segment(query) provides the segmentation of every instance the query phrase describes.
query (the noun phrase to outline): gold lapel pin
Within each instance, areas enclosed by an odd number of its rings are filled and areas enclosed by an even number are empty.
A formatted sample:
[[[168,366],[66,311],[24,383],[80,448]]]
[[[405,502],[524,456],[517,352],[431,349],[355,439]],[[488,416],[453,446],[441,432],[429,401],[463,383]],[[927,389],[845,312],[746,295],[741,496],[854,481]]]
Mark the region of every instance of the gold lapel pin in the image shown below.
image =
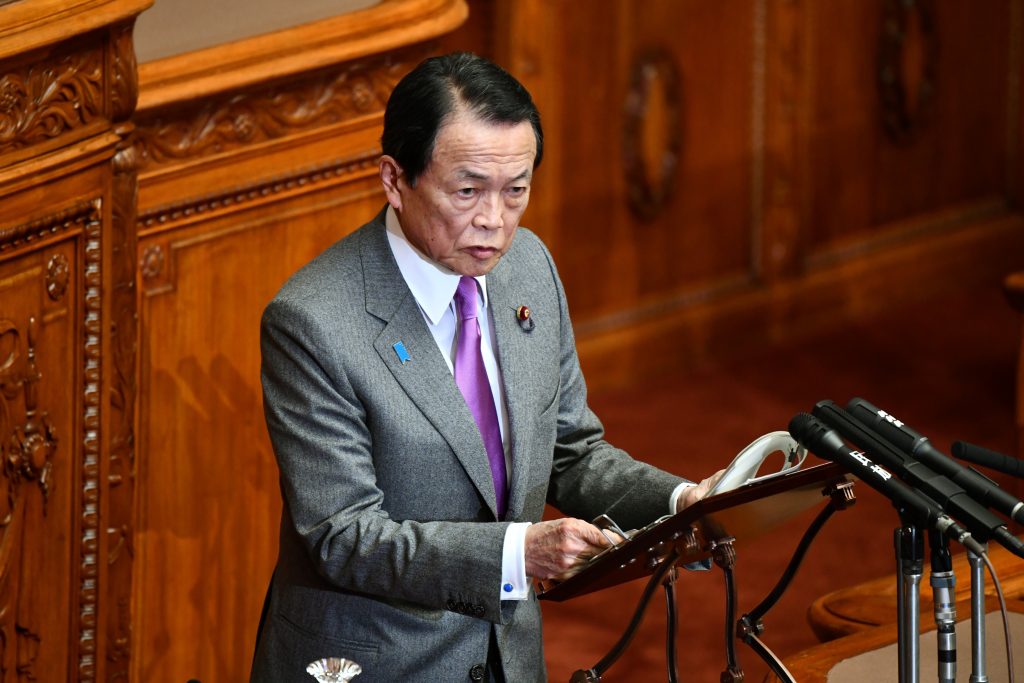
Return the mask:
[[[531,315],[531,311],[528,306],[522,305],[516,308],[516,317],[519,324],[522,329],[527,332],[531,331],[534,327],[535,323]]]

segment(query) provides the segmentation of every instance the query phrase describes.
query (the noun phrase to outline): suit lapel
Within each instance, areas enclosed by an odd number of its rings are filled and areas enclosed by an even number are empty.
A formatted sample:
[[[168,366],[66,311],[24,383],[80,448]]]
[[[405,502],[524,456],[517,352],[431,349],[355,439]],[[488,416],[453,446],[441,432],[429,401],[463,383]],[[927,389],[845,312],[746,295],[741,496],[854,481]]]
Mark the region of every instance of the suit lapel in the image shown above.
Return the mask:
[[[512,471],[509,476],[510,490],[507,519],[514,519],[521,513],[527,488],[529,471],[528,452],[519,445],[532,443],[534,423],[529,414],[532,396],[525,395],[530,382],[526,381],[526,374],[530,372],[530,360],[526,334],[517,322],[516,308],[526,302],[521,301],[511,271],[513,255],[510,251],[487,276],[487,288],[492,321],[494,325],[509,421]]]
[[[361,247],[367,312],[385,322],[385,326],[374,342],[374,348],[402,388],[450,446],[467,474],[492,511],[496,514],[496,503],[493,481],[482,439],[476,424],[412,295],[404,281],[389,247],[381,214],[378,218],[379,225],[366,232]],[[404,364],[394,346],[399,342],[404,346],[409,358]]]

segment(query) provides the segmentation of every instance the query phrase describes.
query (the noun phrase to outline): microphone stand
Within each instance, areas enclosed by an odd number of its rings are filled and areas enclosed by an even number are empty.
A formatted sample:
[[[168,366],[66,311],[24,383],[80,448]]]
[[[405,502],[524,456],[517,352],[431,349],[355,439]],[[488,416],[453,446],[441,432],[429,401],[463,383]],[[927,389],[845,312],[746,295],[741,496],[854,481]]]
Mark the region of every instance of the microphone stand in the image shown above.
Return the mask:
[[[985,579],[983,559],[972,551],[968,551],[968,558],[971,568],[971,609],[972,637],[971,641],[972,651],[972,671],[969,681],[973,683],[987,683],[988,679],[986,672],[985,653],[985,600],[984,589]]]
[[[937,631],[937,667],[939,683],[955,683],[957,666],[957,648],[955,628],[956,620],[955,588],[956,578],[953,571],[948,539],[933,529],[929,529],[929,543],[931,547],[931,563],[930,584],[932,588],[934,615]]]
[[[894,531],[894,541],[898,569],[897,586],[899,673],[899,683],[919,683],[920,661],[919,635],[920,585],[923,573],[924,553],[922,529],[903,519],[903,526]]]

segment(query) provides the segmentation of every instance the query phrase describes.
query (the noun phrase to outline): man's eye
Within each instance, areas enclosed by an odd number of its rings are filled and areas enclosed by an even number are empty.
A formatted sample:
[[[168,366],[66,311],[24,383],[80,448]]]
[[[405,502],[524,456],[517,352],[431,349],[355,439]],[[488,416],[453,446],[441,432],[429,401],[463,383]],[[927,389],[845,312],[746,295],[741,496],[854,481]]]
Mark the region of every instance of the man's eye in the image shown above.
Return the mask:
[[[470,198],[474,196],[476,192],[476,188],[460,188],[456,193],[459,197],[466,198]]]
[[[516,196],[520,196],[527,191],[527,186],[512,186],[508,191],[510,195]]]

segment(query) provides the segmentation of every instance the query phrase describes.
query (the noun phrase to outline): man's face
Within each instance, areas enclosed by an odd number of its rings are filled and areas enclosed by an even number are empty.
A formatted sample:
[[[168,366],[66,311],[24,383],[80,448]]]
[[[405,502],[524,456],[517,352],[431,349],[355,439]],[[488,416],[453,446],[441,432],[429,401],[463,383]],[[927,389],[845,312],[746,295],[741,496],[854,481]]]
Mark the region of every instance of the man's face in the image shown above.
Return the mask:
[[[529,122],[510,124],[485,122],[458,108],[438,132],[431,161],[412,187],[393,159],[384,156],[381,163],[381,172],[389,202],[395,209],[406,237],[414,246],[434,261],[461,275],[478,276],[488,273],[510,247],[521,216],[528,203],[536,145],[534,132]]]

